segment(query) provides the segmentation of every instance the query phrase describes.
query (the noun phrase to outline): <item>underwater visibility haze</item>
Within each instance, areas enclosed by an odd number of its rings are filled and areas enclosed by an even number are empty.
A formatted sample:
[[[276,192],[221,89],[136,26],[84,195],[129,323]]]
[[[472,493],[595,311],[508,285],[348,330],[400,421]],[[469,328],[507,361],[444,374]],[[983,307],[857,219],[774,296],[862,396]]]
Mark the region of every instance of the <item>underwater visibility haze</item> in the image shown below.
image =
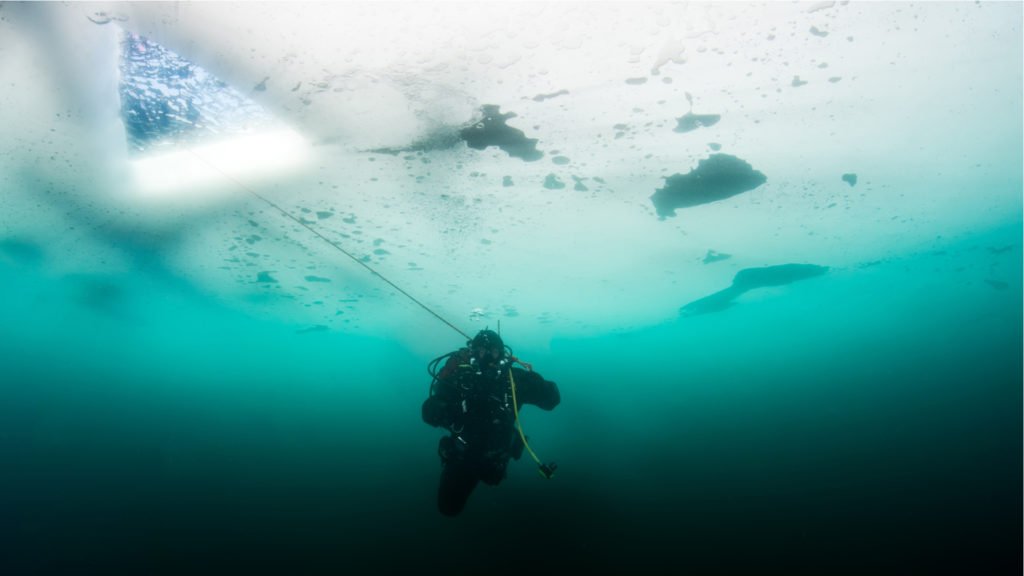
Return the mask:
[[[0,3],[0,574],[434,574],[588,573],[673,574],[1019,574],[1022,569],[1022,4],[1018,2],[826,2],[777,3],[487,2],[235,2]],[[500,486],[480,485],[455,519],[438,513],[439,431],[420,418],[431,380],[426,365],[482,329],[498,330],[516,355],[558,386],[562,402],[551,412],[524,405],[519,416],[531,449],[558,471],[546,480],[528,455],[512,461]]]

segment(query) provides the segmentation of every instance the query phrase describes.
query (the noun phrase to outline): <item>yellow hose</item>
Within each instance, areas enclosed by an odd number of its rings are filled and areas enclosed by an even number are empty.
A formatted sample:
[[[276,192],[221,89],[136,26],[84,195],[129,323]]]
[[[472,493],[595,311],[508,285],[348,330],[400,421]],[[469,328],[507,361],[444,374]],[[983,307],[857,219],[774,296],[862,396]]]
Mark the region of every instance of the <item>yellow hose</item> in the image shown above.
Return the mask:
[[[547,468],[537,456],[527,442],[521,423],[518,412],[518,404],[516,394],[516,386],[511,367],[509,369],[509,378],[511,386],[513,398],[513,407],[518,431],[524,446],[539,467],[539,473],[544,477],[550,479],[551,475],[545,472]]]

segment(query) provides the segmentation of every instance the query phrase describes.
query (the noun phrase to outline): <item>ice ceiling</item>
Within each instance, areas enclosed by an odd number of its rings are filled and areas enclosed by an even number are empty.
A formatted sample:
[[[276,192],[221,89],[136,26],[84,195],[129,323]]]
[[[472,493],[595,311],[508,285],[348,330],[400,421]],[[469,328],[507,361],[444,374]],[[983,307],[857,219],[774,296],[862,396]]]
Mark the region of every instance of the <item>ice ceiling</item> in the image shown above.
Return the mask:
[[[233,306],[309,328],[414,334],[445,329],[391,288],[252,194],[260,195],[336,242],[466,330],[501,324],[538,337],[642,326],[677,319],[683,306],[727,288],[741,269],[796,264],[829,268],[817,283],[868,264],[928,249],[938,239],[1020,219],[1021,40],[1019,3],[389,3],[7,3],[0,4],[0,204],[0,240],[38,247],[51,274],[115,274],[137,270],[141,262]],[[195,63],[263,108],[278,126],[251,126],[246,144],[215,131],[148,155],[136,153],[125,130],[119,69],[124,32],[143,36]],[[162,173],[146,167],[159,154],[185,157]]]

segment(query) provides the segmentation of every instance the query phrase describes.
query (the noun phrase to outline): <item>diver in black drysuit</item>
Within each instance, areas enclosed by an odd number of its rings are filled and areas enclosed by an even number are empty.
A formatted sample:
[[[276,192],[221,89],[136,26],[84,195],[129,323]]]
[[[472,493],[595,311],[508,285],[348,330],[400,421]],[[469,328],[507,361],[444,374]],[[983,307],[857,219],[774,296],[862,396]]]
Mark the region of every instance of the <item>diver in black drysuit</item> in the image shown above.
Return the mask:
[[[441,438],[439,446],[442,468],[438,497],[438,508],[445,516],[454,516],[460,513],[469,497],[479,482],[496,485],[504,479],[509,458],[519,459],[524,446],[516,427],[509,370],[515,383],[515,395],[518,405],[533,404],[545,410],[551,410],[560,403],[560,393],[555,383],[546,380],[537,373],[512,366],[514,360],[497,333],[484,329],[462,348],[431,362],[431,373],[434,377],[429,396],[423,403],[422,416],[425,423],[449,430],[449,435]],[[437,363],[448,358],[440,372],[435,373]]]

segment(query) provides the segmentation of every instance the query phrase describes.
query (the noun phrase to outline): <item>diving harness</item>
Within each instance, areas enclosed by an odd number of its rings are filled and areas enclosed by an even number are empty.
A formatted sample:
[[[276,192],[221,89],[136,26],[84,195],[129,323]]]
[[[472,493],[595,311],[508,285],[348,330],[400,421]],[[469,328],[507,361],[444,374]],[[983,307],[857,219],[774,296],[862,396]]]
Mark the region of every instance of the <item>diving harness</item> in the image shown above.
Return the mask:
[[[518,412],[517,390],[515,381],[512,371],[512,364],[518,364],[524,367],[529,372],[533,371],[532,365],[517,358],[508,345],[504,346],[507,353],[508,364],[507,371],[512,394],[512,405],[515,418],[516,428],[523,445],[537,465],[539,474],[546,479],[551,479],[558,466],[555,462],[546,463],[542,462],[528,443]],[[430,389],[430,394],[433,394],[435,384],[439,381],[438,367],[442,361],[447,360],[453,356],[463,353],[463,349],[445,354],[433,360],[428,364],[428,372],[432,377]],[[502,367],[505,367],[505,362],[502,362]]]

